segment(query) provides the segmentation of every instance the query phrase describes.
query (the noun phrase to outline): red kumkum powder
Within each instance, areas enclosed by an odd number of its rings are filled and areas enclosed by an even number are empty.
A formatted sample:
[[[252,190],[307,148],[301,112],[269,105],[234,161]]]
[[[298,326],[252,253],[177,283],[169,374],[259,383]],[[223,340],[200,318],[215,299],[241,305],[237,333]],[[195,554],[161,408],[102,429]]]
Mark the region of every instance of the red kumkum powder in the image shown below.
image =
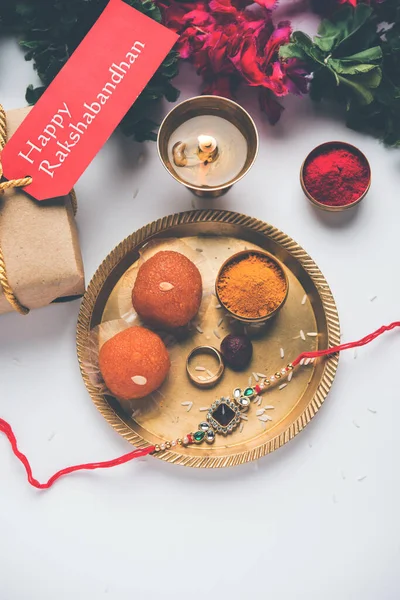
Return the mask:
[[[358,200],[368,187],[370,176],[370,170],[367,162],[363,156],[346,147],[333,147],[329,148],[325,146],[311,156],[305,164],[303,171],[303,178],[306,189],[315,200],[323,204],[333,206],[343,206],[348,205]]]

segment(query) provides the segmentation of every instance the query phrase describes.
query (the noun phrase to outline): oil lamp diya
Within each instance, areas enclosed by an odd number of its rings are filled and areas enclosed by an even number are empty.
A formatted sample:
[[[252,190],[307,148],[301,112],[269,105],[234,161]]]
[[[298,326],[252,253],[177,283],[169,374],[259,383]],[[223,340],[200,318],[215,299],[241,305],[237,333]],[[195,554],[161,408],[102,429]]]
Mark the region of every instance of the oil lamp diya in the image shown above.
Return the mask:
[[[161,124],[158,135],[158,152],[163,165],[174,178],[198,196],[215,197],[220,196],[245,175],[254,163],[258,150],[258,135],[256,127],[251,117],[243,108],[233,101],[217,96],[198,96],[183,102],[172,109]]]

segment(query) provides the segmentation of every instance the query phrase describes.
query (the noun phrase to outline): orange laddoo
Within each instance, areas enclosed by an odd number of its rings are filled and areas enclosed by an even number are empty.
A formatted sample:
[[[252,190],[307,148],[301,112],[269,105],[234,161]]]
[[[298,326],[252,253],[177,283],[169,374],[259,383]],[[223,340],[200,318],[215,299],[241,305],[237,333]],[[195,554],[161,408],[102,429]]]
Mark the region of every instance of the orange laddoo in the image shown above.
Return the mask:
[[[187,325],[192,318],[197,314],[201,303],[202,293],[202,279],[199,271],[192,261],[180,253],[173,251],[160,251],[150,258],[140,267],[132,293],[132,301],[134,309],[143,320],[167,328],[175,328]]]
[[[118,398],[124,400],[138,399],[146,396],[158,388],[163,383],[170,369],[170,359],[166,348],[160,337],[146,328],[136,326],[122,331],[111,338],[101,347],[99,355],[99,367],[105,382],[110,392]]]

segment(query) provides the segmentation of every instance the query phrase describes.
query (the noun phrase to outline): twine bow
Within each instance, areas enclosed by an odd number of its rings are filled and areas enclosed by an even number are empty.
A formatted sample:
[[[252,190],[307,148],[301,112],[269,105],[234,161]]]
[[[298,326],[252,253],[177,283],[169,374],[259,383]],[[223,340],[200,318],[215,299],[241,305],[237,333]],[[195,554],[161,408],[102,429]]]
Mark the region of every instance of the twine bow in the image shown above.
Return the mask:
[[[0,284],[5,297],[14,310],[23,315],[29,314],[29,309],[21,304],[15,295],[10,285],[8,279],[4,257],[0,244]],[[30,185],[32,182],[32,177],[28,176],[20,179],[2,180],[0,183],[0,194],[3,194],[5,190],[13,188],[24,187]],[[0,152],[2,151],[7,141],[6,113],[2,105],[0,103]],[[77,198],[74,190],[72,189],[70,193],[71,202],[74,214],[76,216],[77,208]],[[3,178],[3,167],[0,159],[0,180]]]

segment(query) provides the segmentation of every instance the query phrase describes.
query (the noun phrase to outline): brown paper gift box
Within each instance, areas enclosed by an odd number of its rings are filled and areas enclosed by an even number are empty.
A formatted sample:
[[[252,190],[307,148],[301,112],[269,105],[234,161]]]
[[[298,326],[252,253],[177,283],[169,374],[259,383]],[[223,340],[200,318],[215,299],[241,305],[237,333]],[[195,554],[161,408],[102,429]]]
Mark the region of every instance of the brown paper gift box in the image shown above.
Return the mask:
[[[43,202],[37,202],[17,187],[5,191],[0,197],[0,246],[3,252],[8,280],[13,292],[23,306],[32,309],[45,306],[56,300],[82,295],[85,289],[83,265],[76,226],[70,196],[62,197]],[[7,112],[7,124],[8,138],[12,135],[31,109],[28,107]],[[0,314],[13,311],[0,285]]]

